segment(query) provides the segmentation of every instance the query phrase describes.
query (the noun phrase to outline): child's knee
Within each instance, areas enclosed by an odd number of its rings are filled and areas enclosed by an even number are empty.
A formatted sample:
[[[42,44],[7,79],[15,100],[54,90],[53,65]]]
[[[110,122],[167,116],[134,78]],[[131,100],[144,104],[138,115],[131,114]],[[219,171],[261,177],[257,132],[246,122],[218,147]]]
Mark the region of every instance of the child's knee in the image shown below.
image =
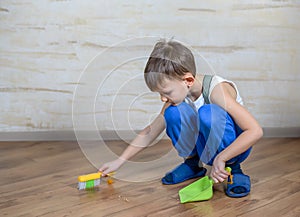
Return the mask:
[[[204,105],[198,110],[199,116],[200,124],[204,125],[208,127],[209,127],[219,122],[222,116],[225,117],[226,117],[226,111],[219,106],[214,104],[206,104],[208,105]]]
[[[165,111],[164,113],[164,117],[167,123],[175,123],[180,122],[180,113],[177,107],[178,106],[174,106],[170,105]]]
[[[185,119],[190,120],[191,118],[195,118],[195,113],[191,106],[186,103],[183,102],[177,106],[170,105],[165,111],[164,114],[165,119],[167,123],[180,123],[185,121]]]

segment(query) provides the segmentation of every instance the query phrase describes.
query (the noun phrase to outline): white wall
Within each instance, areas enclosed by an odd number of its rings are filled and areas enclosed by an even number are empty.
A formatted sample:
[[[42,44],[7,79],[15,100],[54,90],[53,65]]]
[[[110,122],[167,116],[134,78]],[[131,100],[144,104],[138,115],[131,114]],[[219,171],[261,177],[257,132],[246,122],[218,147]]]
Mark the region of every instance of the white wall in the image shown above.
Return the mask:
[[[190,46],[207,60],[217,74],[236,81],[244,98],[247,107],[264,127],[300,127],[300,72],[299,44],[300,32],[300,3],[296,1],[178,1],[135,1],[55,0],[23,1],[2,0],[0,4],[0,123],[0,132],[16,131],[73,130],[72,117],[72,102],[74,102],[74,118],[76,127],[87,130],[96,128],[101,130],[122,129],[138,129],[144,126],[161,107],[158,96],[148,92],[143,82],[142,73],[147,56],[151,51],[154,42],[160,37],[174,37]],[[211,71],[207,64],[196,55],[199,72]],[[113,48],[108,48],[117,43]]]

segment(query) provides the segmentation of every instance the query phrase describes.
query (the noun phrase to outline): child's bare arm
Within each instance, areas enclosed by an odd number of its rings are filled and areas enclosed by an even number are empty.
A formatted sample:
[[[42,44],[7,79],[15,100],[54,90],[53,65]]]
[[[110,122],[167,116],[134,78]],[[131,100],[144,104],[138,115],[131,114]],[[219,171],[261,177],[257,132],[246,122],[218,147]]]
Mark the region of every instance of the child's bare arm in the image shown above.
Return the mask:
[[[128,160],[146,147],[150,145],[162,132],[165,128],[165,124],[164,117],[163,118],[164,111],[168,105],[169,104],[165,104],[161,112],[155,119],[152,123],[142,130],[126,149],[124,151],[119,158],[113,161],[106,163],[100,168],[99,167],[99,171],[103,172],[104,175],[116,170],[121,166]]]
[[[165,124],[163,115],[158,115],[156,118],[150,125],[143,129],[131,143],[128,147],[122,154],[120,157],[121,158],[125,160],[128,160],[140,151],[151,144],[161,133],[165,128]]]
[[[236,93],[234,88],[228,83],[219,83],[214,89],[211,95],[211,102],[217,104],[226,110],[231,116],[235,122],[243,131],[237,138],[234,142],[219,154],[215,159],[211,175],[215,181],[223,181],[227,176],[227,172],[224,170],[225,166],[225,162],[240,154],[244,152],[257,142],[261,138],[263,133],[261,128],[259,124],[255,119],[243,106],[236,102]]]

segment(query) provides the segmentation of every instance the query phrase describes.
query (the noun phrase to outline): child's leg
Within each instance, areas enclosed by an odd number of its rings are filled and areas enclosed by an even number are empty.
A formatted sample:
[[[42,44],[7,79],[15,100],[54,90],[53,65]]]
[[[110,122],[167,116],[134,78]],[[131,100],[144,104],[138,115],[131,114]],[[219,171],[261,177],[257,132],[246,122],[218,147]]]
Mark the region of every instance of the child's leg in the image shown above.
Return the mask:
[[[197,150],[200,157],[201,161],[209,165],[212,165],[214,158],[222,151],[227,147],[239,136],[242,131],[235,123],[229,114],[223,109],[217,105],[213,104],[209,104],[201,107],[198,112],[199,114],[199,135],[198,139],[196,143]],[[227,164],[234,164],[243,162],[248,156],[250,152],[251,148],[250,149],[228,161]]]
[[[209,165],[212,165],[214,158],[223,150],[227,147],[239,136],[242,131],[235,123],[228,113],[223,109],[216,105],[210,104],[201,107],[198,112],[199,114],[199,127],[200,131],[198,139],[196,144],[198,153],[202,162],[203,162]],[[235,197],[240,197],[245,196],[249,193],[250,189],[250,178],[242,173],[242,171],[240,167],[240,163],[244,161],[248,156],[250,154],[251,148],[243,153],[226,162],[226,166],[230,166],[232,169],[232,174],[234,174],[234,184],[228,186],[228,188],[226,192],[228,196]]]
[[[196,111],[189,105],[184,102],[176,106],[169,106],[165,111],[164,115],[166,123],[166,132],[168,136],[169,136],[171,140],[173,145],[178,152],[179,156],[184,157],[184,158],[195,154],[197,153],[192,153],[195,147],[196,142],[198,135],[199,130],[198,123],[198,115]]]
[[[166,131],[171,140],[173,145],[178,152],[179,156],[187,159],[183,163],[177,167],[172,171],[166,174],[167,175],[161,179],[164,184],[173,184],[181,182],[191,178],[193,178],[205,175],[206,171],[202,166],[199,166],[199,156],[197,155],[197,151],[195,147],[199,129],[198,128],[198,115],[196,111],[189,105],[184,102],[176,106],[169,106],[166,110],[164,115],[166,123]]]

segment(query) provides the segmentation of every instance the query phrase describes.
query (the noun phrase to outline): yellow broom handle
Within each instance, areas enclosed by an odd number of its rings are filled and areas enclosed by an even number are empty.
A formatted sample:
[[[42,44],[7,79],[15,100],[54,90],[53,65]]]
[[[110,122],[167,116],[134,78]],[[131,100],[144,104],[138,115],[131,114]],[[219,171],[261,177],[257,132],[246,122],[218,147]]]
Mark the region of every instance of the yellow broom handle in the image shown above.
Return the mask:
[[[78,179],[79,182],[85,182],[91,180],[100,179],[101,175],[102,177],[102,172],[96,172],[98,173],[93,173],[85,175],[79,176]],[[108,173],[107,176],[111,176],[115,174],[115,172],[110,172],[112,173]]]

